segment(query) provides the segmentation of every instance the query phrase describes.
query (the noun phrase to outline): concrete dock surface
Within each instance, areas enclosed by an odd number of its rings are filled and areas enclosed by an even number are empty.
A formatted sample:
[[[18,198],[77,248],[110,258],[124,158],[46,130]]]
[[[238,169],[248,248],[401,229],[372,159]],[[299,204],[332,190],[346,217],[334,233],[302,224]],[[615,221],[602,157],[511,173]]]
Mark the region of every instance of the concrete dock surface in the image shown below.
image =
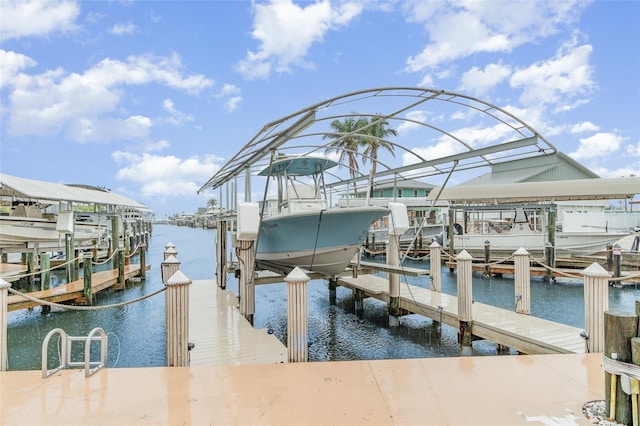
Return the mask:
[[[257,364],[251,365],[203,365],[186,367],[120,368],[103,369],[87,379],[82,369],[64,370],[42,380],[40,371],[12,371],[0,373],[0,425],[332,425],[497,425],[540,424],[587,425],[592,423],[582,414],[582,406],[588,401],[604,399],[604,374],[601,364],[603,354],[572,354],[568,355],[522,355],[363,361]]]

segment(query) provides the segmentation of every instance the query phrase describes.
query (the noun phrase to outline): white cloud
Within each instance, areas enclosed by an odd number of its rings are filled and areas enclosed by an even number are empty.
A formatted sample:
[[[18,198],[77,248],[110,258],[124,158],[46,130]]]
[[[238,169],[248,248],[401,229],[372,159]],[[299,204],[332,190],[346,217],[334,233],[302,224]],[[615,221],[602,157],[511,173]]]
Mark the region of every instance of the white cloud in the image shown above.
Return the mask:
[[[220,92],[216,96],[216,98],[223,99],[224,103],[225,110],[230,111],[234,111],[239,105],[243,99],[241,95],[241,89],[235,85],[229,84],[224,84]]]
[[[577,150],[569,154],[569,155],[578,160],[606,157],[619,150],[623,142],[623,138],[613,133],[601,132],[586,138],[579,139],[579,146]]]
[[[139,185],[141,194],[146,198],[158,198],[162,199],[181,196],[195,195],[200,186],[218,170],[222,159],[214,156],[182,158],[174,156],[164,156],[148,154],[137,154],[129,152],[117,151],[111,155],[115,162],[120,167],[116,176],[118,180],[129,181]]]
[[[167,98],[163,102],[163,108],[168,114],[169,112],[169,116],[161,120],[175,126],[180,126],[187,122],[192,122],[196,119],[190,114],[186,114],[176,109],[174,104],[172,100]]]
[[[583,122],[575,124],[571,127],[570,132],[576,134],[578,133],[593,132],[600,130],[599,126],[595,125],[595,124],[589,121],[585,121],[587,122]]]
[[[420,123],[425,123],[429,115],[428,111],[420,110],[416,110],[410,111],[403,117],[408,121],[403,121],[396,129],[399,135],[402,135],[422,127]]]
[[[266,4],[254,3],[255,20],[252,35],[258,41],[260,45],[257,51],[249,51],[244,59],[236,65],[236,70],[248,79],[268,77],[273,70],[280,73],[285,72],[290,72],[292,66],[303,67],[311,66],[304,59],[309,49],[313,44],[321,41],[327,32],[348,24],[351,20],[361,13],[363,9],[363,4],[359,2],[346,2],[333,5],[327,0],[319,1],[302,7],[289,0],[273,0]]]
[[[2,0],[0,4],[0,13],[2,20],[0,27],[0,38],[5,40],[26,37],[44,37],[50,34],[69,32],[76,30],[78,26],[74,23],[80,12],[80,7],[75,1],[57,0]]]
[[[628,145],[625,150],[628,155],[634,157],[640,157],[640,142],[636,142],[638,143]],[[636,174],[640,174],[640,170],[638,170]]]
[[[0,64],[3,64],[0,68],[0,88],[12,85],[14,80],[20,71],[27,68],[36,66],[37,62],[31,58],[25,55],[10,51],[7,51],[0,49]]]
[[[589,63],[592,47],[588,45],[576,46],[575,39],[559,50],[555,57],[547,61],[534,64],[524,69],[516,70],[510,80],[511,87],[524,89],[519,100],[526,105],[534,104],[555,105],[556,111],[564,111],[575,108],[576,105],[586,102],[584,97],[589,95],[595,88],[595,83],[592,79],[592,68]]]
[[[125,22],[127,23],[118,23],[113,26],[110,30],[110,33],[116,35],[131,35],[136,33],[137,32],[137,28],[134,24],[130,22]]]
[[[169,57],[158,57],[150,55],[129,56],[125,62],[106,58],[83,73],[68,73],[61,69],[47,71],[34,75],[19,74],[12,80],[13,90],[8,97],[8,133],[14,136],[65,134],[71,139],[84,142],[146,137],[152,124],[147,117],[142,121],[138,115],[124,114],[120,108],[125,91],[121,87],[129,85],[159,84],[192,94],[197,94],[213,85],[213,81],[203,75],[184,75],[180,59],[176,54]],[[175,111],[174,120],[189,120],[189,116]]]
[[[491,90],[492,88],[506,80],[510,76],[511,72],[510,68],[501,64],[487,64],[483,71],[477,67],[474,67],[463,74],[462,79],[461,90],[464,92],[468,91],[476,96],[480,96],[485,94]]]
[[[574,22],[588,3],[577,0],[562,2],[501,2],[498,7],[494,1],[465,1],[427,2],[417,0],[407,3],[403,8],[407,21],[423,24],[429,36],[429,42],[421,52],[407,59],[407,70],[411,72],[419,72],[431,69],[460,58],[484,52],[509,52],[520,45],[546,37],[556,32],[558,27]]]

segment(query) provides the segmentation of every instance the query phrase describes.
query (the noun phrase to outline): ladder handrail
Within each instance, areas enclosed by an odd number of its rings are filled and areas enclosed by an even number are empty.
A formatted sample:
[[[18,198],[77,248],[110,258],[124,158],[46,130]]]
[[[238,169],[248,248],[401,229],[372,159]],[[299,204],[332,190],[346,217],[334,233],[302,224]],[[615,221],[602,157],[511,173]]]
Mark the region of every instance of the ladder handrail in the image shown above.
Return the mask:
[[[82,336],[69,336],[60,328],[52,329],[46,336],[42,345],[42,377],[47,378],[59,371],[71,367],[84,367],[85,371],[85,377],[89,377],[101,368],[106,367],[106,359],[108,343],[108,339],[106,334],[103,329],[99,327],[94,327],[86,337]],[[54,334],[59,334],[62,341],[60,356],[60,365],[53,369],[48,369],[48,355],[49,341]],[[75,341],[85,341],[84,354],[84,361],[71,361],[71,344]],[[101,341],[101,348],[100,361],[91,361],[90,357],[91,343],[94,341]]]

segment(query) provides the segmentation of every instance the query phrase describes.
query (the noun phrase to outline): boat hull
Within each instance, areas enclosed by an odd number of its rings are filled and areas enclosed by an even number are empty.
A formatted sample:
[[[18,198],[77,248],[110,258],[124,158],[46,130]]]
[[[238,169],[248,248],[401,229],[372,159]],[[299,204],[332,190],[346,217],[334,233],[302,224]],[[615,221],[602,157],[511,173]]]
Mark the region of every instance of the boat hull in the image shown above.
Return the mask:
[[[13,216],[4,216],[0,218],[0,247],[15,247],[19,246],[32,247],[35,243],[39,248],[56,247],[64,246],[64,234],[56,231],[56,221],[44,218],[36,218]],[[101,241],[107,235],[107,221],[103,223],[97,224],[92,224],[76,223],[74,227],[74,239],[78,243]]]
[[[296,267],[328,275],[336,275],[344,271],[364,242],[368,229],[374,222],[389,213],[388,208],[373,207],[342,208],[291,213],[263,219],[257,242],[256,261],[259,266],[269,269],[286,272]]]
[[[472,254],[484,251],[485,242],[488,241],[493,255],[510,255],[521,247],[535,255],[539,255],[544,252],[547,235],[542,233],[530,234],[467,234],[454,236],[455,250],[465,249]],[[583,255],[591,255],[603,251],[608,243],[614,243],[625,237],[628,233],[586,233],[582,232],[568,233],[558,232],[555,238],[555,247],[556,255],[570,256]]]

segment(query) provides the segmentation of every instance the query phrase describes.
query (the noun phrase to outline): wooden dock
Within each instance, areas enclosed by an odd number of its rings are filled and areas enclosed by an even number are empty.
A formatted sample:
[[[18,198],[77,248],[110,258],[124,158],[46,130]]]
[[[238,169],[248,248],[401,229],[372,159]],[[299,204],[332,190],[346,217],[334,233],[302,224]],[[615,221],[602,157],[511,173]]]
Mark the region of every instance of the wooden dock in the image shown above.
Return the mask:
[[[580,335],[582,329],[480,303],[473,302],[473,335],[516,350],[526,354],[556,354],[585,353],[585,341]],[[421,315],[450,326],[459,328],[457,297],[404,283],[400,284],[400,308],[412,313]],[[338,284],[345,287],[362,291],[364,295],[389,303],[389,284],[387,278],[371,275],[362,275],[357,278],[343,277],[338,280]]]
[[[269,333],[264,329],[256,329],[239,313],[237,296],[230,291],[219,289],[214,280],[199,280],[193,281],[189,288],[189,339],[195,346],[190,352],[190,365],[264,364],[273,363],[286,363],[288,358],[287,348],[281,343],[275,335]]]
[[[30,296],[50,302],[57,303],[70,301],[84,297],[84,279],[81,279],[46,290],[38,291],[27,293]],[[92,290],[93,294],[113,286],[118,283],[118,269],[109,270],[93,273],[91,278]],[[26,299],[21,296],[12,294],[8,296],[8,311],[12,311],[39,306],[42,304]],[[140,264],[131,264],[124,267],[124,276],[125,280],[140,274]]]
[[[8,282],[11,282],[19,279],[19,276],[27,272],[27,265],[8,263],[0,263],[0,278],[1,278]]]

